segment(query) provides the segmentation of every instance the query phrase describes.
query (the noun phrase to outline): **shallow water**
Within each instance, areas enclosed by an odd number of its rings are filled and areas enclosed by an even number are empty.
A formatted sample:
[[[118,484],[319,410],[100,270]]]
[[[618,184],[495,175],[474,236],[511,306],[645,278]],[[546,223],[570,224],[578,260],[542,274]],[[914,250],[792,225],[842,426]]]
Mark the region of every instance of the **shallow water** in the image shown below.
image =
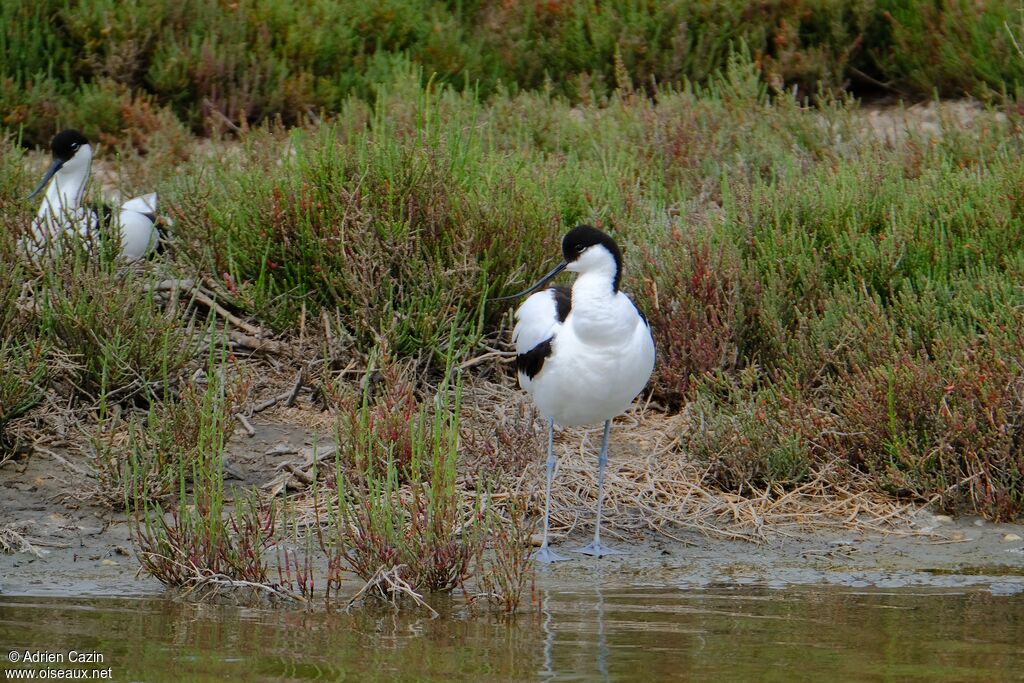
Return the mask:
[[[511,621],[485,616],[470,617],[458,603],[436,604],[443,618],[379,608],[332,614],[205,605],[159,599],[0,597],[0,669],[10,668],[7,651],[100,652],[103,664],[51,664],[34,668],[110,668],[114,680],[160,681],[195,680],[638,680],[864,680],[991,681],[1024,679],[1024,595],[999,596],[985,590],[861,590],[837,587],[771,589],[728,586],[701,590],[593,586],[576,590],[537,590],[537,607]]]

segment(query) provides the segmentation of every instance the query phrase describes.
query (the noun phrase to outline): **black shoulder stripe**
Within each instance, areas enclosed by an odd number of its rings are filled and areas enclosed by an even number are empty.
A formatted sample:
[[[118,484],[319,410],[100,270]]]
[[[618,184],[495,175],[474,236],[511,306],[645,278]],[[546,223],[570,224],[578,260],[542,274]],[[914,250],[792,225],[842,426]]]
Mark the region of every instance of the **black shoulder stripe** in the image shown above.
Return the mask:
[[[650,326],[648,320],[643,312],[636,304],[631,298],[630,300],[633,304],[635,309],[640,317],[644,323],[649,329]]]
[[[550,356],[552,352],[552,337],[538,344],[529,351],[525,353],[516,355],[516,367],[517,371],[526,375],[529,379],[533,379],[541,370],[545,362],[546,358]]]
[[[550,288],[554,297],[556,306],[556,314],[559,322],[565,322],[571,308],[572,291],[570,287],[562,285],[557,285]]]
[[[640,309],[632,299],[629,300],[633,303],[635,309],[643,322],[653,343],[654,342],[656,358],[657,356],[657,345],[655,342],[654,334],[646,317],[642,310]]]

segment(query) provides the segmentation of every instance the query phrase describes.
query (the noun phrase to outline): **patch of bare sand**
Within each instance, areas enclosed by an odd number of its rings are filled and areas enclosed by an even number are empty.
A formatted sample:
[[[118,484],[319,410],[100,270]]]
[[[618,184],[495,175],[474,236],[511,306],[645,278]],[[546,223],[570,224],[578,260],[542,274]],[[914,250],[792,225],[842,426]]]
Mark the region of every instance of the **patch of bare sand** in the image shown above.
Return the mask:
[[[1007,120],[1006,114],[987,110],[985,106],[976,100],[965,99],[961,100],[937,101],[932,100],[909,105],[885,103],[881,104],[866,104],[857,110],[858,117],[874,135],[892,145],[901,144],[912,134],[929,139],[941,137],[944,131],[966,129],[979,124],[988,125],[992,123],[1004,124]]]

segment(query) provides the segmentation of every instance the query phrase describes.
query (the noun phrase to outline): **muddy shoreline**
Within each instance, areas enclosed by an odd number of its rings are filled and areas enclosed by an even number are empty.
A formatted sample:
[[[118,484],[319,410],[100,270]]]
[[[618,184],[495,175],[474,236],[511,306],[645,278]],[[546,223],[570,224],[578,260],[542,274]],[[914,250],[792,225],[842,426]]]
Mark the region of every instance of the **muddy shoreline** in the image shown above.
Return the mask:
[[[636,536],[609,535],[614,544],[630,546],[631,554],[598,559],[568,553],[578,559],[538,569],[537,584],[549,588],[577,585],[598,573],[609,585],[662,586],[683,589],[704,589],[727,585],[779,587],[816,585],[891,589],[924,587],[945,589],[968,588],[1006,596],[1024,593],[1024,525],[990,522],[977,517],[950,518],[921,509],[904,529],[888,534],[827,530],[804,532],[766,528],[766,543],[712,538],[685,529],[672,533],[673,538],[651,532]],[[0,529],[10,528],[30,542],[36,550],[0,555],[0,594],[15,596],[159,596],[165,592],[160,582],[139,572],[125,516],[78,498],[86,479],[66,465],[56,449],[6,463],[0,470]],[[269,483],[276,475],[274,461],[265,454],[273,448],[309,446],[310,430],[293,425],[256,422],[257,435],[232,439],[228,451],[230,470],[236,474],[226,484],[240,488]],[[585,544],[588,531],[585,526],[554,542],[566,551]]]

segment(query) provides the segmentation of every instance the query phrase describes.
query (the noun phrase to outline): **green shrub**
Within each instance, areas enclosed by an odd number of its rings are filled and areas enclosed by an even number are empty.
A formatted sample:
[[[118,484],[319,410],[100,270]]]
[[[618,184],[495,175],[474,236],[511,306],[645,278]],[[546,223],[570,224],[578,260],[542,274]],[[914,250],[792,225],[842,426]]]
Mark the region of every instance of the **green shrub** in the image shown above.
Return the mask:
[[[867,49],[882,80],[904,93],[936,94],[947,97],[960,97],[966,94],[982,95],[1012,91],[1024,81],[1024,62],[1013,43],[1008,27],[1017,28],[1021,25],[1020,4],[1011,2],[987,2],[982,5],[966,0],[939,0],[935,2],[916,2],[909,0],[878,0],[875,23]]]
[[[43,399],[47,369],[47,359],[44,347],[37,342],[0,339],[0,462],[14,444],[5,430],[11,421],[23,415]]]
[[[176,304],[163,311],[157,304],[153,288],[131,271],[120,271],[115,260],[89,253],[73,239],[65,241],[66,249],[51,263],[35,293],[39,309],[40,335],[63,357],[69,369],[70,387],[84,398],[97,398],[102,394],[112,401],[122,402],[139,397],[145,402],[163,393],[169,381],[177,379],[178,373],[194,358],[196,337],[192,324],[181,319]]]
[[[375,100],[380,86],[413,62],[426,77],[488,97],[504,90],[548,90],[584,103],[602,101],[618,89],[656,93],[663,87],[710,81],[742,45],[756,62],[762,81],[780,90],[795,87],[802,97],[852,87],[899,92],[911,97],[1012,92],[1024,69],[1003,22],[1018,27],[1017,3],[1004,0],[985,3],[983,10],[969,0],[770,0],[753,4],[743,0],[668,1],[630,0],[563,0],[543,2],[453,3],[436,0],[389,0],[375,3],[182,0],[90,0],[70,4],[57,0],[12,0],[0,6],[0,109],[6,129],[22,131],[26,143],[44,145],[61,126],[92,127],[107,135],[122,136],[114,105],[140,95],[153,97],[157,107],[169,107],[194,130],[208,133],[239,129],[264,120],[301,124],[322,111],[339,111],[349,96]],[[110,93],[109,83],[117,83],[128,99]]]
[[[1024,509],[1024,378],[1024,361],[1020,353],[1022,337],[1019,318],[1014,329],[994,333],[962,350],[942,349],[937,359],[903,353],[884,365],[859,370],[850,377],[837,403],[839,427],[831,441],[856,464],[872,472],[882,487],[894,493],[938,501],[947,510],[973,509],[995,519],[1015,519]]]

